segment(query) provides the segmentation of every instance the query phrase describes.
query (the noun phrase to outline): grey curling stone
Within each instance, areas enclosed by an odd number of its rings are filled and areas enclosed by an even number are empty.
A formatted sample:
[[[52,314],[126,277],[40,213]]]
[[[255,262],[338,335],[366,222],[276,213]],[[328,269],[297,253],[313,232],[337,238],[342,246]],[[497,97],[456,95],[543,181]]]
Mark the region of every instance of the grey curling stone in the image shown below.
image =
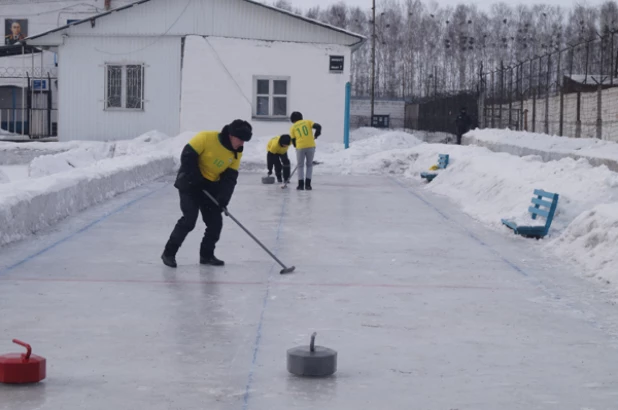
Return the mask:
[[[272,176],[264,176],[266,177],[262,177],[262,183],[265,184],[274,184],[275,182],[275,178]]]
[[[337,369],[337,352],[332,349],[320,346],[315,346],[315,338],[317,333],[315,331],[311,337],[311,341],[309,346],[301,346],[289,349],[287,352],[287,368],[289,372],[297,376],[320,377],[328,376],[334,374]]]

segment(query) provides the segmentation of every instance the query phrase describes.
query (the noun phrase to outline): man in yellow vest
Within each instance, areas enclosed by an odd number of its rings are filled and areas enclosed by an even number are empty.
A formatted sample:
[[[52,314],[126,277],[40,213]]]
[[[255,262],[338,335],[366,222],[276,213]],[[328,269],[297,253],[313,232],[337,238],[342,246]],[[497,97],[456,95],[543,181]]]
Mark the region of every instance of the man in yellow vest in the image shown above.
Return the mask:
[[[247,121],[237,119],[223,128],[221,132],[215,131],[203,131],[194,136],[184,148],[181,154],[181,165],[174,185],[179,191],[181,211],[183,215],[178,221],[169,238],[161,258],[166,266],[177,267],[175,256],[186,237],[195,227],[198,215],[201,212],[206,228],[200,247],[200,263],[218,266],[225,264],[214,256],[214,250],[222,229],[222,213],[229,203],[236,185],[244,143],[252,138],[252,127]],[[217,199],[220,207],[204,194],[204,189]]]
[[[315,140],[321,135],[322,126],[310,120],[304,120],[301,112],[292,112],[290,119],[293,124],[290,130],[292,141],[296,149],[297,158],[298,180],[297,190],[312,190],[311,180],[312,176],[313,162],[316,146]],[[313,129],[317,130],[314,137]],[[305,165],[306,167],[306,176],[305,173]]]
[[[272,175],[273,165],[275,169],[275,174],[278,182],[282,182],[282,170],[283,172],[283,179],[285,183],[289,183],[290,173],[290,162],[287,153],[289,147],[291,143],[291,137],[284,133],[283,135],[274,137],[267,143],[267,160],[268,176]]]

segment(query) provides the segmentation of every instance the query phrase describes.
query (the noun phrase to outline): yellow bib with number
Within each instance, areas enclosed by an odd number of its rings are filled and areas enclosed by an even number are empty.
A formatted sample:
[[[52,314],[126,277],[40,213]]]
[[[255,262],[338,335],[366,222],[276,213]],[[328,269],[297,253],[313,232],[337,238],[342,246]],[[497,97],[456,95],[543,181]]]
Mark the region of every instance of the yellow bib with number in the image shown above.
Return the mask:
[[[218,131],[202,131],[194,136],[189,143],[199,156],[199,166],[202,176],[211,181],[215,182],[219,180],[222,173],[229,168],[239,170],[240,161],[242,156],[241,152],[236,153],[229,150],[220,143]]]
[[[290,132],[291,137],[296,139],[296,149],[310,148],[316,146],[314,137],[313,132],[313,128],[314,122],[310,120],[300,120],[291,127]]]

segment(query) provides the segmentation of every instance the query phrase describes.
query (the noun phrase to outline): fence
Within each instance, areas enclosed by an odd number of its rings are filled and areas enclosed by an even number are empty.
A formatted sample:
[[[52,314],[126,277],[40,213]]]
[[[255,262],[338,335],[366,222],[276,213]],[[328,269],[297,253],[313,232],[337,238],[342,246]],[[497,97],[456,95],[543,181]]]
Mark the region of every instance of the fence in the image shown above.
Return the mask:
[[[460,106],[466,106],[472,117],[477,116],[479,128],[506,128],[579,138],[594,138],[618,141],[618,41],[617,32],[609,32],[604,35],[562,49],[554,48],[546,54],[508,65],[500,63],[494,71],[485,72],[481,63],[478,69],[478,80],[473,91],[467,90],[441,95],[435,95],[415,102],[406,109],[406,126],[410,128],[431,131],[453,132],[453,122]]]
[[[618,81],[616,74],[618,67],[614,32],[607,35],[508,66],[501,65],[498,69],[488,73],[481,73],[479,88],[479,104],[482,108],[480,126],[495,128],[509,128],[579,138],[594,138],[618,141]]]
[[[20,136],[27,136],[31,139],[38,139],[57,135],[57,110],[54,105],[55,78],[49,73],[44,73],[39,69],[34,70],[35,78],[27,71],[19,68],[3,67],[0,70],[0,134]]]
[[[466,91],[456,93],[436,95],[412,102],[406,105],[406,128],[422,130],[432,132],[444,132],[452,134],[456,134],[456,127],[455,120],[462,108],[466,108],[468,114],[476,125],[478,117],[478,99],[477,93]]]

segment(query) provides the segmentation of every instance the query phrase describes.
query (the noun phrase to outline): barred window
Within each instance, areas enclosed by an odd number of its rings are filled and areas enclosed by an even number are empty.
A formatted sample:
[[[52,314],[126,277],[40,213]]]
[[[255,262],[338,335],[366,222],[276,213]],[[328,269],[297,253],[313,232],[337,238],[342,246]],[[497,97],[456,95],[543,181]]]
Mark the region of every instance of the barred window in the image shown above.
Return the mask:
[[[130,64],[126,65],[112,64],[106,64],[105,110],[144,110],[144,64]]]
[[[254,99],[253,114],[254,118],[279,119],[287,119],[288,111],[289,85],[290,77],[258,76],[254,76]]]

